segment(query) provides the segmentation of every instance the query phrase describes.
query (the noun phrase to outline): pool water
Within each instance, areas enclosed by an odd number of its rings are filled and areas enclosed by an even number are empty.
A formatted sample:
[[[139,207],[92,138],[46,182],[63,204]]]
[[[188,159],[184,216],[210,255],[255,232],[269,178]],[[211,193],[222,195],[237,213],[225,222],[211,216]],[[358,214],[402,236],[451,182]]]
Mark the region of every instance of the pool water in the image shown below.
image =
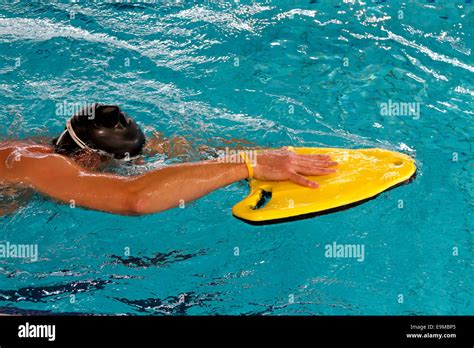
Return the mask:
[[[231,207],[249,193],[245,182],[235,183],[186,206],[150,216],[126,217],[59,205],[37,194],[13,214],[0,217],[0,243],[37,244],[39,260],[0,257],[0,311],[10,313],[60,313],[170,315],[294,315],[473,314],[473,114],[474,78],[473,39],[474,17],[472,1],[340,1],[240,1],[233,2],[215,1],[132,2],[112,3],[85,2],[5,1],[0,8],[0,135],[2,139],[55,137],[62,131],[68,115],[58,112],[58,106],[73,103],[118,103],[148,131],[153,127],[170,136],[185,135],[194,145],[222,146],[228,138],[242,139],[263,147],[297,146],[361,148],[378,147],[404,152],[416,159],[418,175],[412,183],[384,193],[377,198],[348,210],[301,221],[265,226],[251,226],[232,217]],[[326,246],[334,243],[364,246],[364,259],[325,257]],[[128,174],[183,160],[157,157],[142,166],[120,168]]]

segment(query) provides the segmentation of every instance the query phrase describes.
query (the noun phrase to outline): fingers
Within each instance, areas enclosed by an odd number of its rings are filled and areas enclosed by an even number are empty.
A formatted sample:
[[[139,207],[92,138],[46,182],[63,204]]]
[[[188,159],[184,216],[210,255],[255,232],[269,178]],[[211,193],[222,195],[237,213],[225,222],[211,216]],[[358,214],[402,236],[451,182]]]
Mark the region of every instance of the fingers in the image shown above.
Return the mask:
[[[327,161],[331,160],[331,156],[330,155],[316,154],[297,154],[298,157],[312,159],[323,160]]]
[[[294,164],[306,166],[319,167],[327,168],[328,167],[337,166],[338,164],[337,162],[331,161],[326,161],[315,159],[303,158],[299,157],[295,157],[292,161]]]
[[[317,175],[323,175],[330,174],[336,172],[336,170],[334,169],[324,168],[315,166],[301,165],[294,165],[293,167],[296,172],[300,174],[308,176]]]
[[[320,185],[316,182],[308,179],[303,176],[296,173],[292,173],[289,179],[294,182],[300,185],[311,188],[318,188],[319,186]]]
[[[328,162],[332,164],[330,165],[337,165],[337,162],[335,162],[331,161],[331,157],[329,155],[315,154],[297,154],[295,153],[287,147],[283,148],[283,150],[287,152],[291,152],[293,153],[292,158],[298,161],[317,162]]]
[[[312,160],[324,161],[328,161],[332,160],[330,155],[320,154],[300,154],[296,153],[294,147],[290,146],[285,146],[275,151],[277,151],[285,154],[289,152],[292,153],[295,158],[298,158]]]

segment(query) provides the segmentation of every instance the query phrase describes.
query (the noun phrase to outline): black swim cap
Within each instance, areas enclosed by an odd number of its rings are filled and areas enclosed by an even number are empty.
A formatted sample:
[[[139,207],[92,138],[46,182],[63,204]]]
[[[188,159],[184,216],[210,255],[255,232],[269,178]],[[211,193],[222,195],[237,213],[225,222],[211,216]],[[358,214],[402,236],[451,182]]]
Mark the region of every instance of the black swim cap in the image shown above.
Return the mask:
[[[68,122],[66,129],[61,136],[53,141],[54,143],[56,152],[68,154],[81,148],[89,148],[98,152],[104,152],[118,159],[129,158],[134,157],[140,154],[145,144],[145,135],[133,119],[129,117],[115,105],[108,105],[94,104],[83,109],[74,115]]]

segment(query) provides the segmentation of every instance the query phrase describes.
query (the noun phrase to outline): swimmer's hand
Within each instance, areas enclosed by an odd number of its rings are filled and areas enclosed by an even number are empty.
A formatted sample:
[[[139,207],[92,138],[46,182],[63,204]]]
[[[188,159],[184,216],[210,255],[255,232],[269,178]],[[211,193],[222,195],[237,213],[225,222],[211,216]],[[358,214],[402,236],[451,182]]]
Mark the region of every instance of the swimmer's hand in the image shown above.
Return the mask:
[[[0,144],[0,181],[13,185],[23,185],[62,202],[101,211],[125,215],[144,215],[158,212],[178,206],[183,207],[189,203],[215,190],[248,177],[249,171],[247,163],[242,162],[244,155],[232,154],[223,158],[204,161],[184,163],[160,167],[141,174],[124,176],[108,173],[98,173],[82,167],[71,158],[55,153],[53,147],[47,146],[33,145],[27,142]],[[291,180],[299,184],[310,187],[318,187],[313,181],[307,179],[302,175],[321,175],[331,173],[330,167],[336,164],[327,156],[313,155],[297,155],[284,148],[277,150],[258,150],[253,172],[255,178],[266,180]],[[251,162],[252,158],[248,155],[245,162]]]
[[[289,180],[301,185],[312,188],[316,188],[320,185],[316,182],[305,178],[305,176],[313,176],[330,174],[337,170],[329,168],[337,165],[338,163],[331,160],[330,156],[326,155],[300,155],[295,153],[284,147],[285,148],[274,150],[267,150],[259,152],[256,156],[256,164],[254,167],[254,177],[261,180],[280,181]]]
[[[145,153],[149,155],[163,154],[170,158],[179,156],[187,154],[191,151],[192,147],[188,140],[181,136],[178,136],[170,138],[166,138],[162,132],[153,131],[152,135],[147,141],[145,149]]]

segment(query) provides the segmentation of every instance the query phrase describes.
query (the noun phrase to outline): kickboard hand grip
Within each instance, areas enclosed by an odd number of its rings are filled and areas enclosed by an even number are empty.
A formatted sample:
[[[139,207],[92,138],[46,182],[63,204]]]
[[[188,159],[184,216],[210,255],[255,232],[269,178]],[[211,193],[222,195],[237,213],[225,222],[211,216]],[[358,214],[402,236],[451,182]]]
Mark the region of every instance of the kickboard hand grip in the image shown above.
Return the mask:
[[[233,213],[237,212],[245,212],[248,214],[252,214],[252,212],[254,212],[256,208],[258,203],[262,198],[264,190],[263,189],[259,187],[260,188],[252,189],[249,195],[241,201],[235,205],[234,204],[233,210],[232,208]]]

